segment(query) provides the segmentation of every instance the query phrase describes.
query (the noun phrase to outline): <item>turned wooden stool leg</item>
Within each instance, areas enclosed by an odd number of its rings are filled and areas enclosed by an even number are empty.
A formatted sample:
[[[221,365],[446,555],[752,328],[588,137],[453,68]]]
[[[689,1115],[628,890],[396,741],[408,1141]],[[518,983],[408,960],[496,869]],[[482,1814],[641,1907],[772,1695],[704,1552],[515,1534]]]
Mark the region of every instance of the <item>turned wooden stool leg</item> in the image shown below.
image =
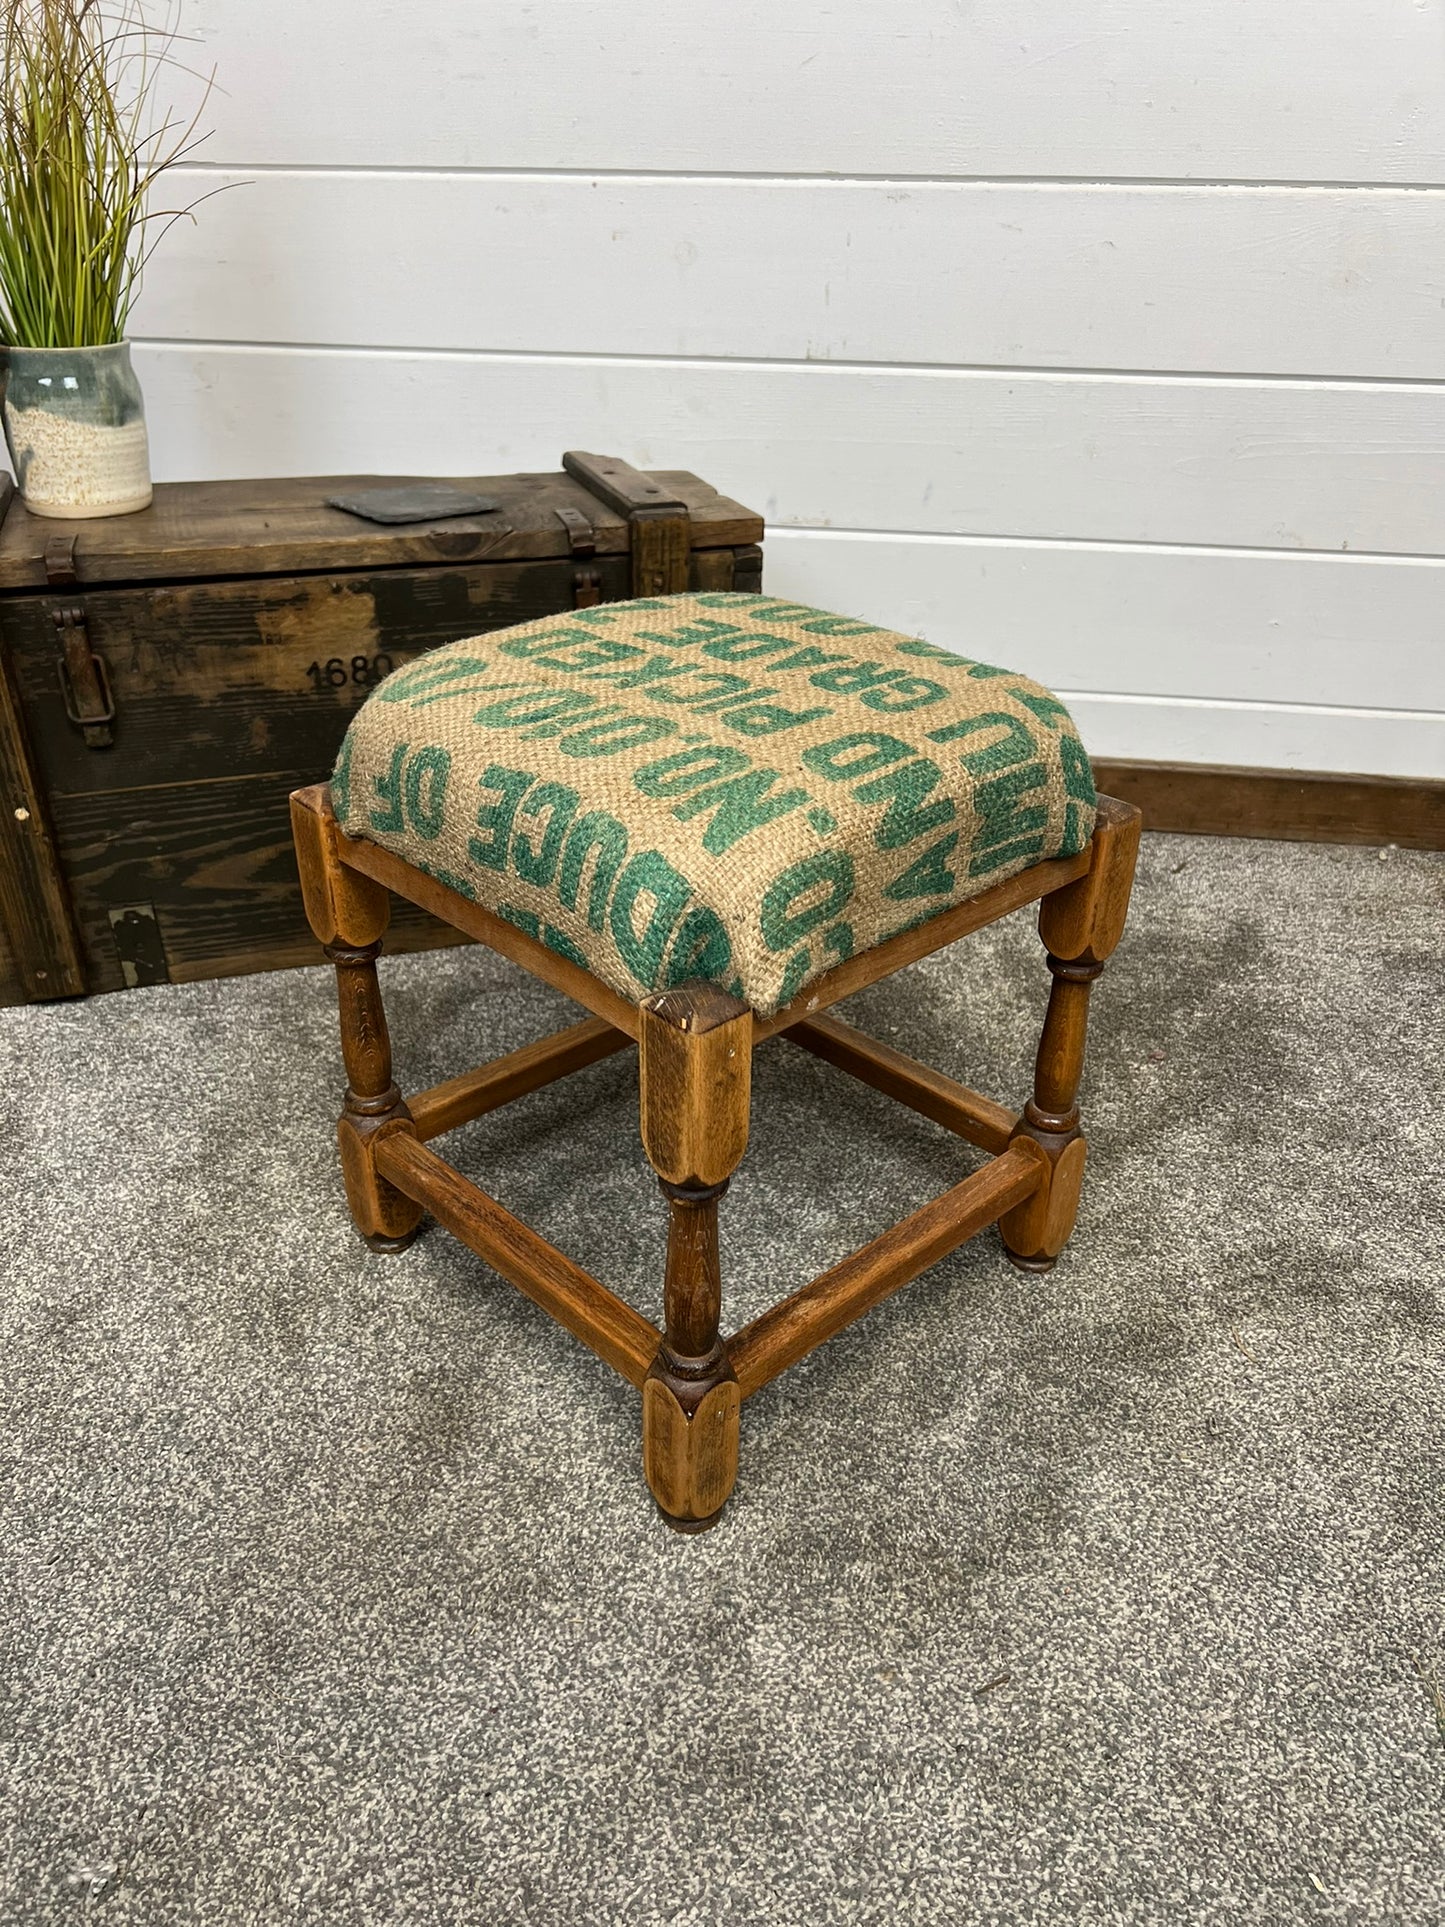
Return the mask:
[[[338,1141],[348,1202],[359,1231],[372,1250],[389,1253],[405,1249],[418,1235],[423,1209],[379,1175],[375,1167],[375,1151],[382,1138],[399,1131],[415,1136],[411,1115],[392,1076],[390,1043],[375,965],[382,944],[378,941],[361,948],[329,943],[325,952],[336,968],[342,1046],[348,1081],[343,1112],[338,1121]]]
[[[642,1004],[640,1036],[641,1122],[644,1146],[668,1201],[669,1227],[665,1283],[665,1334],[643,1388],[643,1455],[645,1476],[662,1512],[678,1529],[697,1531],[714,1524],[736,1480],[740,1399],[737,1381],[718,1331],[722,1303],[716,1206],[746,1148],[749,1112],[752,1021],[749,1008],[711,985],[699,984],[663,993]]]
[[[338,1141],[348,1202],[359,1232],[374,1251],[391,1252],[403,1249],[417,1236],[423,1210],[379,1175],[375,1163],[376,1148],[385,1136],[398,1132],[415,1135],[415,1126],[392,1076],[390,1043],[375,964],[390,911],[390,896],[382,886],[342,865],[336,853],[337,824],[328,812],[311,807],[303,794],[292,797],[292,821],[305,907],[312,928],[336,969],[342,1049],[348,1084],[338,1125]]]
[[[1007,1256],[1023,1270],[1049,1271],[1073,1230],[1086,1158],[1086,1142],[1079,1125],[1078,1091],[1084,1060],[1090,992],[1123,932],[1137,856],[1141,819],[1134,807],[1103,798],[1096,822],[1089,872],[1041,901],[1039,927],[1053,981],[1036,1064],[1034,1092],[1012,1137],[1032,1145],[1045,1168],[1045,1180],[1031,1197],[999,1220]]]

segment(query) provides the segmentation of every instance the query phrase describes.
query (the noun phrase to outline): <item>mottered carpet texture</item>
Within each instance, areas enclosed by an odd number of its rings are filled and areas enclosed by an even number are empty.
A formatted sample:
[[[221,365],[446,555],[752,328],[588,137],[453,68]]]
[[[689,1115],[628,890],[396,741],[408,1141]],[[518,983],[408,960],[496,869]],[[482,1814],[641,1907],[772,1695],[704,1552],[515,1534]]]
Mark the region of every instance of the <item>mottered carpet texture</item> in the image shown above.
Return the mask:
[[[1445,1177],[1438,1081],[1445,863],[1427,853],[1147,837],[1127,937],[1097,989],[1085,1102],[1092,1156],[1076,1239],[1051,1276],[1020,1275],[985,1233],[788,1373],[744,1407],[741,1480],[720,1526],[694,1539],[667,1530],[640,1479],[638,1395],[437,1228],[400,1257],[368,1254],[345,1220],[330,1130],[340,1082],[330,975],[322,969],[152,989],[0,1014],[7,1105],[0,1406],[0,1922],[162,1927],[254,1923],[831,1927],[831,1923],[1439,1923],[1445,1916]],[[739,1323],[956,1179],[974,1152],[780,1039],[758,1054],[750,1151],[721,1209],[728,1325]],[[665,1216],[639,1147],[630,1052],[465,1128],[442,1146],[466,1172],[656,1318]],[[858,995],[842,1013],[891,1043],[1017,1105],[1026,1093],[1047,977],[1028,911]],[[575,1019],[559,996],[471,947],[384,962],[399,1080],[414,1090]]]

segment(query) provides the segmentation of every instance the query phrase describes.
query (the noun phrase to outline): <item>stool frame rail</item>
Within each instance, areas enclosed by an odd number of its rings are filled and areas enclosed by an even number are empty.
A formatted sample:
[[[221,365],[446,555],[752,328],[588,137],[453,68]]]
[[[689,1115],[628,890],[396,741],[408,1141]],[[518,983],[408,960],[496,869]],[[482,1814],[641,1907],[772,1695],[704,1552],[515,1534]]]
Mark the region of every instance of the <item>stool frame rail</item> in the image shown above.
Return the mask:
[[[766,1020],[713,984],[689,983],[632,1004],[570,960],[382,848],[339,829],[325,784],[291,796],[293,831],[307,917],[336,970],[346,1091],[337,1134],[347,1199],[358,1230],[374,1251],[403,1251],[430,1215],[643,1393],[643,1473],[665,1518],[683,1531],[714,1525],[736,1481],[741,1401],[958,1246],[994,1223],[1016,1265],[1040,1273],[1054,1265],[1073,1228],[1087,1153],[1078,1110],[1090,991],[1123,932],[1141,832],[1138,809],[1101,796],[1091,842],[1078,856],[1042,863],[838,965]],[[747,1148],[752,1051],[779,1034],[990,1154],[978,1169],[743,1327],[724,1338],[717,1208]],[[640,1135],[669,1211],[662,1330],[428,1148],[433,1138],[634,1044],[639,1049]],[[1035,900],[1052,982],[1030,1096],[1021,1115],[823,1013],[838,1000]],[[376,967],[395,893],[549,982],[592,1013],[583,1021],[406,1099],[396,1084]]]

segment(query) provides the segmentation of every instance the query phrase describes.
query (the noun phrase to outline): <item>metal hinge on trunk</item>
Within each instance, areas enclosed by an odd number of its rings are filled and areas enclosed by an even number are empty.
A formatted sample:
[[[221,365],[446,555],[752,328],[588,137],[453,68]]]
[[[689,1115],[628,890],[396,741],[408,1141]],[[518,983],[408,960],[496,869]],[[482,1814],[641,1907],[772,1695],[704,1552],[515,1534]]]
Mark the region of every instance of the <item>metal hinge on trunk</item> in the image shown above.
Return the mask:
[[[81,731],[88,748],[97,749],[113,745],[115,710],[107,668],[102,658],[92,648],[83,604],[56,604],[51,611],[61,647],[56,671],[68,717]],[[47,542],[45,553],[46,576],[52,587],[71,587],[79,584],[75,563],[75,536],[59,536]]]
[[[602,600],[602,571],[590,562],[596,553],[596,535],[593,526],[579,510],[568,506],[557,508],[556,513],[567,532],[571,554],[576,564],[573,575],[573,607],[578,609],[598,606]]]

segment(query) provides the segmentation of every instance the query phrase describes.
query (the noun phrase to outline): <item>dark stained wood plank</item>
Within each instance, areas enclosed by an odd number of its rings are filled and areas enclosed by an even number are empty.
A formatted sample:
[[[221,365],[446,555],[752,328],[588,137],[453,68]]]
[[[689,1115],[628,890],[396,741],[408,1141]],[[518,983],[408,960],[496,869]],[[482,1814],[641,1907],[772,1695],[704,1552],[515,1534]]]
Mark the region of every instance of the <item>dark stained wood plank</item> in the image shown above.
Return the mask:
[[[70,900],[41,779],[34,764],[25,720],[14,683],[9,653],[0,640],[0,923],[4,929],[9,967],[0,981],[0,994],[14,993],[14,1001],[77,995],[85,989],[84,966],[74,926]]]
[[[41,778],[52,795],[142,787],[285,768],[306,770],[308,782],[329,773],[349,720],[381,675],[433,647],[571,608],[573,567],[570,560],[475,567],[373,572],[341,577],[290,577],[87,592],[83,600],[90,640],[105,662],[116,709],[113,747],[88,753],[68,715],[56,671],[57,647],[51,596],[0,599],[0,629],[8,643]],[[612,557],[596,563],[608,599],[627,595],[627,558]]]
[[[1146,830],[1284,840],[1320,841],[1434,850],[1445,850],[1445,779],[1438,780],[1100,759],[1094,765],[1097,786],[1141,808]]]
[[[283,770],[143,789],[121,799],[103,792],[62,797],[55,802],[55,828],[61,861],[69,880],[89,990],[108,991],[125,987],[109,910],[140,902],[153,905],[172,981],[180,981],[322,962],[322,952],[303,915],[287,801],[309,772]],[[397,902],[387,937],[388,952],[437,947],[465,940],[408,904]]]
[[[566,451],[562,458],[564,471],[580,483],[593,496],[624,517],[629,517],[643,509],[649,508],[682,512],[685,505],[657,478],[638,470],[619,458],[579,451]]]
[[[348,476],[158,484],[153,505],[137,514],[76,525],[34,516],[17,504],[0,527],[0,590],[45,587],[44,544],[57,533],[77,534],[76,565],[81,585],[175,579],[558,558],[570,555],[569,538],[556,509],[571,506],[593,523],[598,555],[624,555],[629,547],[628,519],[565,474],[444,478],[502,501],[498,512],[433,524],[383,527],[326,505],[330,495],[388,483],[439,478]],[[762,535],[762,519],[686,472],[662,471],[652,480],[688,511],[696,546],[708,548],[757,543]]]

